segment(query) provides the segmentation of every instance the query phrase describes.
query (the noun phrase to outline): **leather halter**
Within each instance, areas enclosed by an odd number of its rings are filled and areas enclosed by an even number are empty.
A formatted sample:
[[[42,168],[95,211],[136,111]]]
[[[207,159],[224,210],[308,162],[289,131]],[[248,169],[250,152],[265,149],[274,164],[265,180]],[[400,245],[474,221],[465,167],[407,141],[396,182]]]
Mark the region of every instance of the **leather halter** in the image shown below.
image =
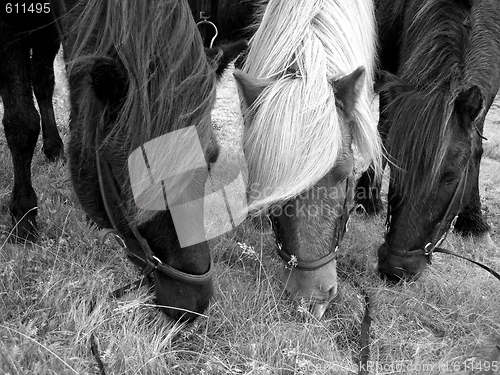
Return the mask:
[[[463,199],[468,175],[469,163],[463,173],[453,195],[445,213],[440,221],[436,225],[430,237],[425,246],[415,249],[407,251],[394,249],[388,245],[387,238],[390,228],[391,215],[390,214],[391,208],[388,204],[388,213],[386,223],[385,245],[389,254],[401,257],[407,257],[417,255],[422,255],[428,257],[427,263],[432,265],[432,259],[433,253],[442,253],[451,255],[468,261],[482,268],[500,280],[500,274],[489,267],[481,263],[467,257],[457,254],[450,250],[440,247],[450,232],[452,232],[462,207]]]
[[[201,275],[191,274],[178,270],[160,260],[152,251],[147,241],[141,234],[136,225],[131,225],[121,207],[121,204],[123,200],[113,176],[108,160],[99,148],[99,132],[96,132],[95,145],[95,152],[98,178],[100,190],[106,213],[114,229],[106,229],[101,236],[102,241],[108,235],[113,235],[121,245],[127,256],[129,256],[133,262],[141,267],[144,278],[148,276],[155,270],[156,270],[176,280],[189,284],[204,284],[209,282],[212,278],[213,266],[211,259],[208,271]],[[126,227],[127,232],[132,233],[133,237],[128,236],[122,233],[118,229],[118,223]],[[106,194],[105,186],[108,186],[111,191],[110,195]],[[116,216],[113,216],[111,207],[115,208]]]
[[[388,208],[388,213],[386,223],[385,243],[389,253],[395,255],[402,257],[417,255],[424,255],[428,257],[428,263],[431,264],[432,260],[432,256],[434,252],[439,252],[440,246],[444,241],[450,232],[453,230],[462,206],[466,183],[468,174],[469,163],[464,171],[463,171],[458,184],[455,189],[454,193],[442,218],[436,225],[430,237],[425,246],[415,249],[407,251],[401,250],[397,250],[389,246],[387,241],[387,237],[390,230],[391,214],[391,207],[389,203]]]
[[[214,35],[210,41],[209,48],[212,48],[214,42],[218,35],[218,30],[215,24],[209,20],[211,16],[212,2],[214,0],[197,0],[197,10],[199,10],[199,20],[196,25],[199,27],[204,26],[212,27],[214,30]]]
[[[344,236],[348,229],[347,226],[350,214],[352,210],[348,210],[348,205],[352,200],[352,196],[351,192],[352,188],[349,177],[345,179],[346,189],[346,197],[344,201],[343,209],[340,223],[337,227],[337,229],[330,252],[324,256],[316,260],[309,261],[300,259],[295,255],[288,253],[283,247],[279,231],[279,224],[277,218],[270,215],[267,216],[274,233],[277,250],[277,253],[286,264],[286,269],[296,269],[306,271],[314,271],[324,266],[337,259],[337,252],[340,244]]]

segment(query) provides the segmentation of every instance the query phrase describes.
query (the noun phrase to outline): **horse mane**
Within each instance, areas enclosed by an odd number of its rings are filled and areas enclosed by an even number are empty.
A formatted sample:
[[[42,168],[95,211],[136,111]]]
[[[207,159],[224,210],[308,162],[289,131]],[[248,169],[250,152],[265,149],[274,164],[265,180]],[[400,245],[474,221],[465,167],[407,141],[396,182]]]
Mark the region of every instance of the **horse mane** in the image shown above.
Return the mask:
[[[454,114],[456,99],[460,94],[473,86],[480,87],[485,98],[492,94],[486,90],[492,85],[488,81],[488,71],[492,72],[494,68],[490,62],[488,43],[497,43],[488,39],[493,37],[489,31],[485,32],[483,23],[486,13],[481,4],[474,1],[440,0],[425,0],[407,7],[405,21],[406,25],[403,35],[398,77],[389,77],[386,83],[382,86],[381,95],[388,95],[390,99],[386,111],[390,128],[387,134],[389,153],[395,166],[393,170],[397,188],[403,197],[414,202],[419,202],[422,197],[436,188],[445,163],[448,151],[453,144],[453,135],[458,124]],[[498,19],[486,27],[497,28]]]
[[[441,90],[434,90],[430,92],[416,90],[401,80],[393,79],[382,87],[381,91],[398,91],[397,95],[391,99],[384,111],[390,114],[389,122],[397,125],[391,126],[387,134],[387,149],[392,165],[391,174],[396,181],[396,185],[402,195],[413,201],[418,202],[423,195],[430,191],[435,187],[449,147],[451,143],[451,134],[449,124],[453,110],[453,96],[448,92]]]
[[[330,171],[342,150],[342,135],[339,115],[337,111],[335,95],[331,82],[350,73],[360,66],[366,68],[366,83],[354,108],[353,119],[358,125],[352,127],[354,145],[361,154],[379,162],[380,149],[376,127],[371,111],[373,71],[375,56],[375,35],[373,6],[370,1],[287,0],[283,1],[269,0],[259,28],[250,42],[250,48],[243,70],[257,78],[273,80],[248,111],[252,113],[253,122],[246,127],[244,134],[244,149],[248,165],[250,200],[249,209],[258,211],[287,200],[310,188]]]
[[[186,1],[172,0],[137,1],[133,0],[90,0],[79,2],[76,6],[78,16],[71,27],[71,35],[76,35],[70,55],[69,70],[70,80],[85,77],[96,58],[109,57],[115,60],[125,72],[128,88],[115,121],[102,145],[112,143],[124,146],[126,154],[148,141],[166,133],[196,124],[201,143],[205,149],[210,147],[213,134],[208,118],[215,99],[215,75],[207,60],[199,34]],[[98,126],[84,126],[83,141],[87,149],[93,149],[96,128],[110,125],[102,123]],[[79,111],[84,116],[91,116],[93,109],[81,107]],[[96,119],[87,118],[82,121],[86,124],[95,124]],[[80,105],[96,105],[83,98]]]
[[[420,89],[426,89],[430,91],[434,88],[449,88],[453,74],[458,74],[458,80],[463,77],[461,69],[465,59],[465,54],[469,47],[470,29],[466,23],[470,21],[470,7],[464,5],[465,1],[461,2],[456,0],[427,0],[421,2],[420,6],[414,10],[413,17],[407,20],[403,41],[402,59],[405,63],[400,66],[399,76],[404,78],[409,84]],[[418,4],[409,7],[410,10]]]

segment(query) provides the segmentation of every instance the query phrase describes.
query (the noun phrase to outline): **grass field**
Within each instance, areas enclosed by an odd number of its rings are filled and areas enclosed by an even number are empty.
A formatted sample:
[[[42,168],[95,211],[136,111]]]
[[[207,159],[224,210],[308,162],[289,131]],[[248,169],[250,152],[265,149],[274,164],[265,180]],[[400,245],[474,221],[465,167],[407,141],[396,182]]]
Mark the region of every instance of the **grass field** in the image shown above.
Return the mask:
[[[282,265],[274,250],[274,240],[271,235],[259,232],[247,221],[236,230],[211,242],[215,266],[215,295],[208,310],[191,325],[180,325],[169,321],[155,308],[152,294],[144,290],[135,291],[116,301],[107,296],[109,292],[139,276],[114,242],[98,245],[96,229],[87,222],[72,190],[66,164],[46,164],[40,145],[37,149],[32,168],[34,186],[39,198],[38,224],[42,235],[39,243],[30,247],[8,245],[5,240],[10,223],[7,207],[12,181],[9,151],[2,133],[0,142],[0,374],[98,374],[99,370],[90,350],[90,336],[95,334],[107,374],[356,374],[359,353],[360,325],[364,308],[362,292],[368,293],[372,300],[371,374],[484,374],[494,346],[500,344],[500,284],[487,273],[458,259],[437,255],[433,264],[418,281],[389,287],[375,275],[370,265],[374,262],[374,249],[382,240],[384,218],[355,217],[341,249],[338,264],[340,281],[339,294],[321,321],[317,321],[284,295],[278,279]],[[497,100],[489,114],[485,132],[487,138],[480,185],[486,214],[493,228],[492,239],[500,244],[500,104]],[[213,118],[224,150],[229,156],[236,148],[240,138],[239,106],[232,76],[228,74],[223,80]],[[462,254],[468,254],[500,271],[500,252],[451,235],[445,246]],[[54,100],[61,134],[66,141],[68,115],[67,90],[60,76]],[[59,60],[57,69],[60,74],[63,66]],[[94,301],[96,306],[90,314],[90,307]]]

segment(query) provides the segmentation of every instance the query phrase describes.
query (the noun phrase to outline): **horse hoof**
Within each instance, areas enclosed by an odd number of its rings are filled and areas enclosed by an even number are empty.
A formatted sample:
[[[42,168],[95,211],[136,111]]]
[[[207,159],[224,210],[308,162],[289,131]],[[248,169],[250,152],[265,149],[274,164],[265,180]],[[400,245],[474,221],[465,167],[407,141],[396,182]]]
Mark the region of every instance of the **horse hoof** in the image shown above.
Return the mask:
[[[56,141],[50,141],[44,142],[43,149],[43,151],[49,162],[53,162],[59,160],[64,160],[64,148],[63,143],[60,139]]]
[[[39,235],[36,222],[36,220],[24,219],[21,221],[13,224],[13,229],[9,232],[8,237],[8,242],[15,244],[34,243],[38,241]]]

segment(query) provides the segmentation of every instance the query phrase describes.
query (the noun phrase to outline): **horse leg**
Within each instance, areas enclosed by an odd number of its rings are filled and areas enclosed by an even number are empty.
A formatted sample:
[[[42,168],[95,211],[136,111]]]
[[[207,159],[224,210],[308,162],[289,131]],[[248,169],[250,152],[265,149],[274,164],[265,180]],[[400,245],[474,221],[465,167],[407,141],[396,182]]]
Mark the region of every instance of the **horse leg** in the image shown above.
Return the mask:
[[[479,180],[480,164],[483,152],[482,141],[480,138],[476,143],[476,153],[469,169],[471,174],[468,182],[473,184],[471,188],[470,199],[464,207],[463,207],[455,225],[455,230],[464,237],[471,237],[475,240],[488,246],[495,246],[490,236],[490,225],[488,224],[483,216],[481,209],[481,204],[479,192]]]
[[[355,191],[355,203],[361,205],[366,213],[370,215],[374,215],[379,214],[383,207],[380,195],[381,187],[381,183],[380,178],[375,178],[375,170],[371,164],[368,169],[361,176],[357,183]]]
[[[63,157],[64,152],[63,143],[60,137],[56,124],[52,100],[55,82],[53,64],[58,51],[60,43],[57,31],[54,25],[49,25],[40,30],[36,31],[32,36],[32,56],[31,60],[32,66],[32,82],[33,88],[39,107],[41,117],[43,141],[43,151],[49,161],[53,161],[60,157]]]
[[[14,171],[14,184],[9,207],[13,222],[14,240],[27,240],[32,241],[37,238],[36,216],[37,212],[37,198],[31,182],[31,162],[40,129],[40,119],[34,105],[30,77],[30,64],[29,49],[26,43],[22,42],[12,43],[15,38],[8,30],[2,29],[2,37],[10,43],[6,45],[0,45],[2,56],[0,60],[0,95],[3,101],[4,109],[3,122],[7,143],[11,152]]]

